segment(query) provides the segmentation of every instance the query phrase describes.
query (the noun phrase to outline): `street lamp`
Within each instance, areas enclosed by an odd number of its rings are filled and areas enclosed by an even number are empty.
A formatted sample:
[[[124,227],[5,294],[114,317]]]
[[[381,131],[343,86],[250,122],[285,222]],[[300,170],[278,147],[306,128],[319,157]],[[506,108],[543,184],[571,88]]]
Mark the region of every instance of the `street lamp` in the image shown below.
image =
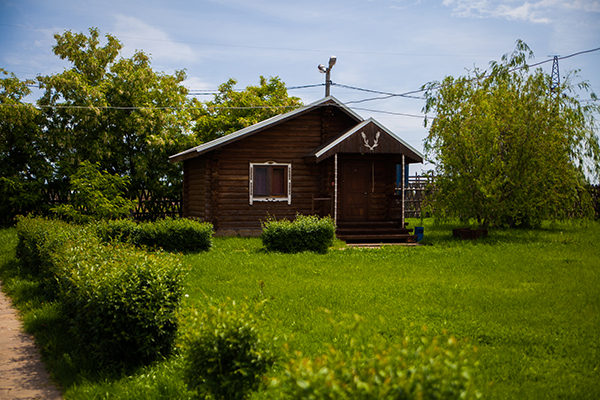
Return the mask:
[[[337,59],[336,56],[331,56],[329,60],[329,65],[327,69],[324,64],[320,64],[318,65],[318,69],[321,73],[325,73],[326,75],[325,81],[326,85],[325,95],[327,98],[330,94],[330,89],[331,83],[330,76],[330,72],[332,68],[335,64]]]

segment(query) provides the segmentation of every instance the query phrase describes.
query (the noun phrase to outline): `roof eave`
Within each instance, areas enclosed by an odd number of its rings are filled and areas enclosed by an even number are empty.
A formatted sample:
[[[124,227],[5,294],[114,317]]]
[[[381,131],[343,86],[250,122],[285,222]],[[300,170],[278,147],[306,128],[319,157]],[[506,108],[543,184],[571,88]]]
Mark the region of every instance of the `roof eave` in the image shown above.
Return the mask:
[[[343,111],[357,122],[363,122],[362,117],[346,106],[333,96],[329,96],[310,104],[280,115],[275,116],[217,139],[200,145],[169,157],[169,161],[173,163],[196,157],[207,152],[215,149],[224,145],[229,144],[248,136],[296,117],[309,112],[316,108],[321,106],[329,102],[333,102]]]

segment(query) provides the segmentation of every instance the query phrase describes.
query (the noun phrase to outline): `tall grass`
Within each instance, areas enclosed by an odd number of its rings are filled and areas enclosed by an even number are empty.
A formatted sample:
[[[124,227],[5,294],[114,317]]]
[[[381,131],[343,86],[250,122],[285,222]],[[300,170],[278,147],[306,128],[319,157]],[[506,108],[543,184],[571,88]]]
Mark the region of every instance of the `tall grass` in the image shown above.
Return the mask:
[[[342,321],[349,315],[358,314],[374,337],[382,337],[394,344],[406,336],[419,336],[425,329],[430,334],[446,333],[468,340],[479,347],[480,372],[487,398],[554,399],[565,398],[600,399],[600,298],[600,223],[564,223],[533,230],[493,231],[487,239],[471,242],[452,238],[450,225],[437,225],[425,220],[425,245],[417,247],[387,246],[380,249],[339,248],[322,255],[313,253],[285,254],[264,251],[259,238],[216,238],[211,252],[185,256],[185,262],[193,267],[186,288],[186,307],[233,299],[248,302],[269,299],[261,326],[282,343],[309,356],[320,355],[326,344],[341,343],[344,332],[331,320]],[[132,377],[99,377],[80,369],[55,372],[68,398],[189,398],[191,394],[182,382],[181,358],[176,356],[142,369]],[[35,293],[34,285],[18,273],[18,264],[14,259],[14,230],[0,231],[2,242],[1,275],[7,291],[16,299],[25,315],[26,326],[38,335],[44,328],[30,322],[32,313],[40,313],[44,306],[21,293]],[[50,364],[60,366],[56,354],[46,351]],[[62,358],[69,350],[61,346]]]

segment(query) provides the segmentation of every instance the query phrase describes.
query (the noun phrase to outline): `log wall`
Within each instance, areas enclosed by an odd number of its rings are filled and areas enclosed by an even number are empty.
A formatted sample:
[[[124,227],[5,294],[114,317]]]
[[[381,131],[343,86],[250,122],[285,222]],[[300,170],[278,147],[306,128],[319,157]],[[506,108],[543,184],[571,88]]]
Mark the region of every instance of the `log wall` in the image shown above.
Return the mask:
[[[323,193],[333,192],[328,186],[323,187],[322,169],[334,164],[329,160],[319,164],[305,162],[305,156],[332,135],[348,129],[356,123],[344,113],[333,107],[324,107],[300,116],[210,152],[185,161],[188,178],[184,182],[184,216],[196,218],[213,223],[218,234],[250,236],[260,234],[261,221],[265,221],[269,216],[292,219],[298,214],[310,214],[313,209],[313,197],[318,197]],[[263,163],[269,161],[292,164],[292,187],[291,206],[286,202],[263,202],[254,200],[253,204],[249,205],[249,163]]]

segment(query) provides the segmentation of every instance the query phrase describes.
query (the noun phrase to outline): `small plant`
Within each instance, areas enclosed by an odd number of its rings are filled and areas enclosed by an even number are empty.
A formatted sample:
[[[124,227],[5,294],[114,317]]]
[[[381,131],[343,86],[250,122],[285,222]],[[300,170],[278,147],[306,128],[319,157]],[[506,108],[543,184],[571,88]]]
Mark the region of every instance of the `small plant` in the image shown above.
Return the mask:
[[[211,304],[204,312],[192,309],[187,316],[185,324],[186,329],[182,339],[186,359],[185,378],[189,388],[196,391],[200,396],[207,395],[219,400],[246,399],[259,388],[262,378],[275,359],[268,342],[264,340],[258,329],[256,318],[247,304],[239,304],[233,301],[216,306]]]
[[[297,215],[293,223],[286,219],[278,221],[271,216],[267,221],[262,223],[263,227],[261,238],[264,246],[270,251],[277,251],[285,253],[293,253],[305,251],[311,251],[319,253],[326,253],[333,244],[335,237],[335,222],[329,217],[321,218],[314,216]]]

